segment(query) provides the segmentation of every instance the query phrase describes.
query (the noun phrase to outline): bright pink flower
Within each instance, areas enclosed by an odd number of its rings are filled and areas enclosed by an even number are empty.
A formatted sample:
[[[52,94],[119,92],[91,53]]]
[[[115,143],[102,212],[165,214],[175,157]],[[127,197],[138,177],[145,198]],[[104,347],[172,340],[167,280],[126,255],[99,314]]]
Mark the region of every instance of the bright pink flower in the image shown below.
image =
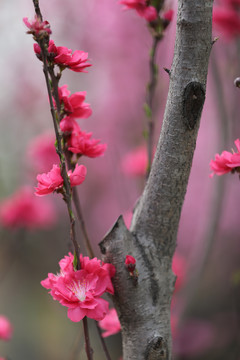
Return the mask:
[[[32,164],[36,169],[39,172],[49,171],[52,167],[53,164],[58,162],[59,158],[56,152],[56,149],[54,144],[55,142],[55,136],[51,133],[48,132],[40,135],[33,139],[29,145],[27,150],[27,154]]]
[[[223,35],[230,39],[232,38],[240,35],[240,14],[233,9],[225,7],[215,7],[213,11],[213,23],[216,28],[221,31],[222,31]]]
[[[13,331],[13,329],[11,324],[7,317],[3,316],[5,315],[0,315],[0,339],[7,341],[11,339]]]
[[[103,155],[108,145],[104,144],[99,144],[101,140],[91,139],[92,133],[87,133],[80,130],[78,131],[73,131],[70,138],[68,142],[68,150],[76,154],[84,155],[93,158],[98,157]]]
[[[214,174],[221,175],[225,174],[229,172],[239,171],[240,163],[240,141],[238,138],[235,142],[238,152],[236,153],[231,153],[227,151],[223,151],[221,155],[217,154],[215,156],[215,160],[211,160],[210,165],[210,166],[213,171],[213,172],[210,176],[212,177]]]
[[[174,10],[172,9],[169,10],[164,12],[161,17],[169,22],[171,22],[173,18],[174,12]]]
[[[39,174],[37,177],[38,183],[38,187],[34,189],[36,189],[35,194],[39,196],[45,195],[61,189],[63,185],[63,179],[61,175],[60,167],[58,165],[54,164],[52,169],[51,171],[47,173]],[[70,185],[73,186],[79,185],[84,181],[86,174],[87,171],[85,166],[83,165],[79,165],[77,164],[73,172],[69,169],[68,174],[70,181]]]
[[[184,282],[186,277],[186,263],[185,259],[176,253],[175,253],[173,257],[172,266],[172,270],[173,272],[177,277],[175,284],[175,289],[176,291],[180,289]]]
[[[55,45],[53,40],[50,40],[49,43],[48,51],[55,64],[56,64],[63,67],[67,67],[71,70],[77,72],[86,72],[85,68],[88,67],[92,66],[91,64],[87,62],[88,58],[88,53],[85,52],[80,50],[76,50],[76,51],[72,53],[72,50],[62,46],[58,47]],[[41,50],[39,45],[38,44],[34,44],[34,50],[37,55],[41,58]]]
[[[103,319],[107,313],[109,304],[108,302],[100,297],[104,292],[114,293],[113,286],[111,280],[115,273],[115,267],[110,264],[105,264],[96,258],[90,259],[87,257],[80,256],[80,263],[81,269],[76,271],[73,269],[73,255],[69,253],[69,256],[67,256],[59,262],[60,268],[60,274],[55,275],[51,273],[49,273],[47,278],[41,282],[42,286],[50,290],[50,293],[54,300],[58,300],[62,305],[68,307],[68,316],[72,321],[77,322],[81,320],[86,316],[98,321]]]
[[[133,256],[129,255],[126,255],[125,264],[129,272],[133,272],[135,270],[136,264],[136,260]]]
[[[125,8],[123,9],[134,9],[137,11],[138,15],[144,18],[148,21],[150,22],[156,20],[158,16],[156,8],[148,5],[146,0],[121,0],[120,3],[121,4],[125,5]]]
[[[86,167],[84,165],[80,165],[76,164],[76,166],[73,172],[70,170],[69,169],[68,174],[70,181],[70,183],[72,187],[75,186],[80,185],[85,179],[87,171]]]
[[[36,189],[35,194],[39,196],[44,195],[51,193],[56,190],[62,188],[63,184],[63,179],[61,175],[60,167],[58,165],[54,164],[52,169],[47,173],[39,174],[37,177],[38,183],[38,187],[34,189]]]
[[[121,327],[120,322],[118,317],[117,312],[113,307],[112,309],[110,309],[106,315],[103,320],[99,321],[99,325],[103,330],[107,330],[103,333],[102,332],[102,337],[107,337],[115,334],[121,331]]]
[[[70,134],[74,131],[80,131],[80,128],[78,124],[72,117],[66,116],[60,122],[60,127],[61,131],[66,133]]]
[[[78,92],[71,95],[69,90],[67,90],[67,85],[63,85],[62,87],[58,88],[58,91],[60,103],[64,105],[64,111],[67,116],[73,118],[88,118],[92,113],[92,111],[90,107],[90,104],[84,102],[86,96],[86,92]]]
[[[29,229],[38,228],[46,228],[54,224],[56,220],[55,212],[52,206],[49,202],[44,199],[35,198],[32,188],[23,187],[11,196],[3,201],[0,206],[0,221],[4,227],[15,228],[21,227]]]
[[[42,22],[38,16],[36,14],[34,20],[30,21],[29,21],[27,17],[24,17],[23,20],[24,23],[29,29],[28,33],[30,33],[36,36],[46,33],[47,33],[49,36],[52,32],[50,28],[50,25],[47,20]]]

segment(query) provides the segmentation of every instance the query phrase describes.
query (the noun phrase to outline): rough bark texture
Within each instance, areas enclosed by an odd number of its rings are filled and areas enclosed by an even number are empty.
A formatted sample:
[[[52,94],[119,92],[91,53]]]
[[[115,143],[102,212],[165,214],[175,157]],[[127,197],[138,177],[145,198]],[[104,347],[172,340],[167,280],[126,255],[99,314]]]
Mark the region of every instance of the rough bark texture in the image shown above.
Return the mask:
[[[115,291],[114,300],[121,321],[123,340],[123,360],[140,360],[171,359],[170,303],[175,281],[175,277],[171,270],[171,263],[176,244],[176,239],[181,210],[186,190],[195,147],[201,113],[205,98],[206,81],[209,57],[212,44],[211,31],[212,7],[212,0],[179,0],[176,42],[173,63],[170,75],[170,85],[164,120],[158,145],[151,172],[145,189],[135,211],[130,231],[127,230],[121,217],[117,221],[113,228],[100,244],[104,261],[114,263],[117,271],[114,280]],[[124,266],[125,257],[128,253],[137,259],[137,268],[139,275],[137,285]]]

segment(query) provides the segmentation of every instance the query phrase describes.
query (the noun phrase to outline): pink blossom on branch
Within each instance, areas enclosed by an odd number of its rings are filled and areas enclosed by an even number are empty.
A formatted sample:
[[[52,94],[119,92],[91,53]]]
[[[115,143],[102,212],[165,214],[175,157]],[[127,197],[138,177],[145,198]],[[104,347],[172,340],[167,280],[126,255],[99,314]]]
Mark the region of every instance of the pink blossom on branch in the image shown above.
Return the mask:
[[[213,173],[209,176],[213,177],[214,173],[217,175],[222,175],[231,172],[236,172],[234,171],[240,172],[240,141],[238,138],[235,142],[236,147],[238,152],[236,153],[231,153],[227,151],[223,151],[221,155],[217,154],[215,156],[215,160],[211,160],[210,165],[211,170],[213,170]]]
[[[73,269],[73,256],[70,252],[68,257],[67,256],[59,262],[60,268],[60,273],[56,275],[49,273],[47,278],[41,282],[42,286],[50,290],[50,293],[54,300],[58,300],[62,305],[68,307],[68,316],[72,321],[77,322],[82,320],[86,316],[98,321],[103,319],[107,315],[109,303],[100,297],[106,292],[113,294],[114,290],[111,279],[115,274],[115,267],[111,264],[105,264],[96,258],[92,259],[80,255],[80,263],[81,269],[76,271]]]
[[[50,25],[48,21],[41,21],[39,17],[36,14],[33,21],[29,21],[27,17],[24,17],[23,20],[24,23],[29,29],[28,33],[32,34],[36,36],[43,35],[41,34],[47,33],[49,36],[52,32],[50,28]]]
[[[99,321],[99,326],[106,332],[102,333],[102,337],[107,337],[115,334],[121,331],[121,325],[118,317],[117,312],[113,307],[112,309],[110,309],[106,315],[103,320]]]
[[[83,131],[81,131],[79,127],[79,131],[73,131],[68,142],[68,150],[72,152],[73,153],[86,156],[93,158],[98,157],[103,155],[108,145],[104,144],[99,144],[101,140],[91,139],[92,133],[87,133]]]
[[[0,221],[3,226],[10,228],[18,228],[20,227],[29,229],[40,228],[46,228],[54,224],[56,220],[55,212],[52,205],[44,199],[35,198],[32,188],[28,187],[23,187],[18,190],[11,196],[1,202],[0,207]]]
[[[63,110],[66,115],[72,118],[88,118],[92,113],[92,111],[90,107],[90,104],[84,102],[86,96],[86,92],[85,91],[81,92],[77,92],[71,95],[70,96],[70,92],[67,88],[67,85],[63,85],[63,86],[58,88],[59,99],[61,104],[62,106],[63,104]]]
[[[125,5],[124,10],[130,9],[134,9],[137,11],[138,15],[144,18],[148,21],[150,22],[156,20],[158,16],[158,14],[156,9],[154,6],[148,5],[147,1],[145,0],[121,0],[120,3],[121,4]]]
[[[63,179],[61,175],[61,171],[59,166],[55,164],[54,163],[53,167],[50,172],[41,174],[40,173],[37,177],[38,183],[38,187],[34,189],[36,189],[35,194],[39,196],[43,196],[44,195],[49,194],[55,191],[61,190],[63,186]],[[70,185],[73,186],[80,185],[85,179],[85,178],[87,171],[86,167],[83,165],[79,165],[77,164],[73,172],[69,169],[68,174],[70,181]]]
[[[11,324],[7,317],[3,315],[0,315],[0,339],[7,341],[11,339],[13,331],[12,325]]]
[[[72,52],[72,50],[61,46],[57,47],[52,39],[49,42],[48,51],[54,63],[62,67],[66,67],[73,71],[78,72],[86,72],[85,68],[92,66],[91,64],[87,62],[88,60],[88,53],[85,52],[80,50],[75,50],[77,51]],[[34,46],[34,50],[37,55],[41,60],[41,50],[39,45],[35,43]]]

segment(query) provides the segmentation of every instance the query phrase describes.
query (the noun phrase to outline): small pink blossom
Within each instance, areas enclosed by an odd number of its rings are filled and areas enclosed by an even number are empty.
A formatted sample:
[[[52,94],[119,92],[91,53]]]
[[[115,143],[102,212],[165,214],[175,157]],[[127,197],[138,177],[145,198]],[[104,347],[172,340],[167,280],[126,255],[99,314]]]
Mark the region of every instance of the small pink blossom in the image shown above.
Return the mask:
[[[60,127],[61,131],[68,134],[68,135],[72,133],[74,131],[80,131],[80,128],[78,124],[72,117],[66,116],[60,122]]]
[[[52,193],[52,192],[60,190],[63,186],[63,179],[61,175],[61,171],[59,166],[55,164],[54,163],[53,167],[50,172],[41,174],[40,173],[37,177],[38,183],[38,187],[34,189],[36,189],[35,194],[39,196],[40,196]],[[70,185],[73,186],[79,185],[84,181],[87,171],[85,166],[83,165],[79,165],[77,164],[73,172],[69,169],[68,174],[70,181]]]
[[[71,169],[70,171],[69,169],[68,174],[70,181],[70,183],[72,187],[75,186],[80,185],[85,179],[87,171],[86,167],[83,165],[78,165],[77,163],[73,173]]]
[[[102,333],[102,337],[107,337],[115,334],[121,331],[121,327],[120,322],[118,317],[117,312],[114,308],[110,309],[106,315],[103,320],[99,321],[99,326],[106,332]]]
[[[161,17],[169,22],[171,22],[173,18],[174,14],[174,10],[173,9],[169,9],[169,10],[164,12]]]
[[[35,194],[39,196],[48,194],[61,188],[62,188],[63,184],[63,179],[61,175],[60,167],[58,165],[54,164],[52,169],[47,173],[39,174],[37,177],[38,183],[38,187],[34,189],[36,189]]]
[[[62,305],[68,307],[68,316],[72,321],[77,322],[81,320],[86,316],[98,321],[103,319],[107,315],[109,303],[100,297],[106,292],[113,294],[114,290],[111,279],[115,274],[115,267],[111,264],[105,264],[96,258],[92,259],[80,255],[80,270],[75,271],[73,267],[73,256],[70,252],[68,257],[67,256],[59,262],[60,268],[60,273],[56,275],[49,273],[47,278],[41,282],[42,286],[50,290],[50,293],[54,300],[58,300]]]
[[[90,104],[84,102],[86,96],[86,92],[85,91],[81,92],[77,92],[71,95],[70,96],[70,92],[67,88],[67,85],[63,85],[63,86],[58,88],[59,99],[61,104],[62,104],[64,109],[64,113],[69,117],[74,118],[88,118],[92,113],[92,111],[90,107]]]
[[[133,256],[129,255],[126,255],[125,264],[129,272],[133,272],[135,270],[136,264],[136,260]]]
[[[121,0],[120,3],[121,4],[125,5],[124,10],[127,9],[134,9],[137,11],[138,15],[144,18],[148,21],[150,22],[156,20],[158,16],[158,14],[156,8],[148,5],[146,0]]]
[[[50,39],[49,44],[48,51],[54,63],[62,67],[66,67],[73,71],[78,72],[86,72],[85,68],[92,66],[91,64],[87,62],[88,60],[88,53],[85,52],[80,50],[75,50],[77,51],[72,52],[72,50],[61,46],[57,47],[52,39],[51,41]],[[37,55],[41,58],[41,50],[39,45],[38,44],[34,44],[34,50]]]
[[[39,17],[36,14],[34,18],[32,21],[29,21],[27,17],[24,17],[23,20],[24,23],[29,29],[28,33],[30,33],[36,36],[43,35],[41,34],[47,33],[49,36],[52,32],[50,28],[50,25],[48,21],[41,21]]]
[[[55,212],[52,205],[44,199],[35,198],[32,188],[28,187],[22,187],[11,196],[1,202],[0,207],[0,221],[3,226],[10,228],[18,228],[20,227],[29,229],[40,228],[46,228],[54,224],[56,220]]]
[[[77,131],[73,131],[68,142],[68,150],[76,154],[78,154],[86,156],[93,158],[98,157],[103,155],[108,145],[104,144],[99,144],[101,140],[91,139],[92,133],[87,133],[83,131],[79,130]]]
[[[217,154],[215,156],[215,160],[211,160],[210,165],[211,170],[213,170],[213,172],[210,176],[212,177],[214,174],[218,175],[222,175],[231,172],[238,171],[239,173],[240,161],[240,141],[238,138],[235,142],[236,147],[238,152],[236,153],[231,153],[227,151],[223,151],[221,155]]]
[[[52,133],[48,132],[46,132],[34,138],[29,145],[27,151],[27,155],[31,162],[31,165],[39,172],[49,171],[54,163],[58,162],[59,158],[56,152],[56,149],[54,144],[55,142],[55,137]]]
[[[3,315],[0,315],[0,339],[7,341],[11,339],[13,331],[12,325],[11,324],[7,317]]]

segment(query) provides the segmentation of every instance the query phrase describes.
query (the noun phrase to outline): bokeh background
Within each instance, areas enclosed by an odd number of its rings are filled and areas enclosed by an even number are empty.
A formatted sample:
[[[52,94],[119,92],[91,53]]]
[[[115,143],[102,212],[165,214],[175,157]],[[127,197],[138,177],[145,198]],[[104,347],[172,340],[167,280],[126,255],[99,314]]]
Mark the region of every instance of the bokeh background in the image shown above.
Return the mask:
[[[240,75],[240,32],[233,35],[225,32],[221,26],[215,29],[213,36],[219,37],[212,49],[208,79],[207,94],[188,188],[182,213],[178,236],[177,255],[179,259],[177,272],[182,281],[174,296],[172,307],[173,339],[175,359],[240,359],[239,339],[240,329],[239,289],[240,283],[240,232],[239,228],[240,198],[239,176],[228,174],[221,178],[210,178],[209,162],[216,154],[234,147],[234,140],[240,137],[239,106],[240,90],[233,86],[234,79]],[[143,107],[149,74],[148,64],[151,38],[144,19],[138,17],[134,11],[122,12],[122,7],[116,0],[71,0],[67,2],[62,0],[40,1],[43,17],[50,22],[56,45],[87,51],[93,65],[87,74],[79,74],[65,70],[60,85],[67,84],[72,93],[78,91],[87,91],[86,101],[91,104],[93,115],[88,119],[79,121],[82,130],[93,132],[93,136],[108,144],[108,149],[102,158],[82,160],[88,170],[86,181],[78,189],[88,231],[96,253],[100,253],[97,245],[114,223],[120,214],[124,214],[126,222],[144,186],[144,175],[131,175],[124,167],[128,155],[144,145],[144,133],[146,122]],[[46,278],[48,272],[57,273],[58,262],[68,251],[69,226],[66,209],[58,195],[47,196],[57,220],[47,228],[40,226],[36,229],[7,228],[3,223],[0,230],[0,313],[9,317],[14,329],[12,340],[8,342],[0,341],[0,355],[12,360],[69,359],[85,359],[81,324],[75,324],[68,320],[66,310],[53,300],[41,286],[40,281]],[[53,134],[53,130],[41,63],[34,54],[32,37],[26,34],[26,29],[22,21],[23,17],[33,18],[33,6],[31,0],[2,0],[0,16],[1,37],[0,78],[1,83],[0,98],[0,197],[2,202],[22,186],[28,185],[33,189],[36,183],[38,161],[29,155],[29,147],[36,137],[47,132]],[[154,105],[154,115],[156,123],[155,145],[159,135],[167,96],[169,77],[162,67],[171,68],[174,46],[176,19],[176,1],[166,3],[166,9],[174,8],[174,16],[158,49],[159,78]],[[92,341],[96,360],[104,358],[94,324],[90,324]],[[113,359],[120,359],[120,334],[107,339]]]

